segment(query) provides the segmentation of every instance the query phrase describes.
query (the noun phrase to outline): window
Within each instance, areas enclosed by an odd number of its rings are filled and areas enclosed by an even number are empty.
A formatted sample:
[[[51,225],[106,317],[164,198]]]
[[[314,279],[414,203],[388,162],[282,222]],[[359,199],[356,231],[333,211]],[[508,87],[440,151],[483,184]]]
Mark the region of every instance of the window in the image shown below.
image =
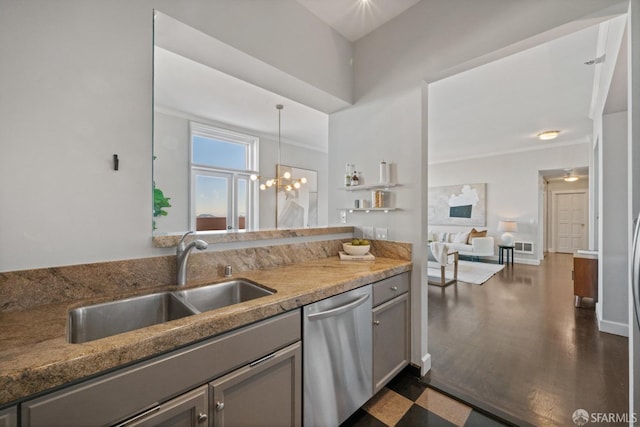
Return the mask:
[[[258,138],[198,123],[191,122],[190,127],[191,214],[191,228],[199,231],[210,230],[232,230],[255,229],[257,220],[256,183],[250,180],[250,176],[257,168]]]

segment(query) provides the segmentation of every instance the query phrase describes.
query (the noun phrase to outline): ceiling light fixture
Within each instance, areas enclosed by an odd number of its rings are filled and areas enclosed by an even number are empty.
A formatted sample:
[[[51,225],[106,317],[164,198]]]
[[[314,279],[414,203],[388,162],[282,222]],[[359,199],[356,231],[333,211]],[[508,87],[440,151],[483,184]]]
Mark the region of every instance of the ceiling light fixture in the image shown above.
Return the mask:
[[[265,190],[275,185],[277,189],[283,189],[286,191],[291,191],[295,188],[298,189],[307,182],[306,176],[298,179],[293,179],[289,171],[285,171],[282,176],[279,176],[281,165],[281,161],[280,157],[281,151],[281,112],[284,107],[281,103],[276,105],[278,112],[278,162],[276,166],[276,175],[279,177],[267,179],[259,185],[260,190]],[[258,181],[262,179],[262,177],[253,173],[250,177],[250,181]]]
[[[573,169],[566,168],[565,170],[564,168],[565,174],[563,180],[566,182],[574,182],[578,180],[580,178],[579,177],[573,174]]]
[[[537,137],[541,140],[551,140],[557,138],[560,132],[559,130],[549,130],[547,131],[541,132],[537,134]]]

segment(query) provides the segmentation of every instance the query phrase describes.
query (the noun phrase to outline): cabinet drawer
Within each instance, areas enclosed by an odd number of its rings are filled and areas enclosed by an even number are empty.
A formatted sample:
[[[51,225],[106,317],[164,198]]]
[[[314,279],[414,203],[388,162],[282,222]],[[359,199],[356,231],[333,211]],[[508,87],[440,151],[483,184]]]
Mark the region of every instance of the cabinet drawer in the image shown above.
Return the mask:
[[[251,362],[301,339],[301,325],[300,310],[295,310],[245,327],[120,370],[23,403],[21,408],[22,426],[42,426],[59,425],[84,427],[110,425],[143,411],[157,404]]]
[[[410,274],[407,272],[373,283],[373,306],[376,306],[408,291],[410,282]]]

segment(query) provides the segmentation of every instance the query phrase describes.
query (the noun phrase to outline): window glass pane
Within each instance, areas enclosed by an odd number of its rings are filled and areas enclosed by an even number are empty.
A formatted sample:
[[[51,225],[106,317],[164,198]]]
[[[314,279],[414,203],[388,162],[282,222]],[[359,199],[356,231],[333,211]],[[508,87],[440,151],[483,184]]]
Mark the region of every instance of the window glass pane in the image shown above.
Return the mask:
[[[227,222],[226,218],[228,210],[228,180],[223,177],[197,175],[195,192],[196,230],[227,230]]]
[[[232,169],[244,170],[247,168],[246,149],[246,145],[244,144],[227,142],[195,135],[193,135],[193,163],[203,165]]]
[[[238,220],[237,218],[238,229],[246,229],[247,210],[248,202],[248,188],[247,190],[248,183],[246,179],[240,178],[237,182],[238,211]]]

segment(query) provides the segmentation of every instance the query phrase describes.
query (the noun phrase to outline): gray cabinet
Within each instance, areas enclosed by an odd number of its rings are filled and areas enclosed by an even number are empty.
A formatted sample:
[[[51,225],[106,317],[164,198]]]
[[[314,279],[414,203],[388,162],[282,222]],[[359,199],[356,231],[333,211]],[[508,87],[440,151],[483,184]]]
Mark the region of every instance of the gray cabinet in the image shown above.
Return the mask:
[[[7,408],[3,410],[0,410],[0,427],[17,427],[17,409],[14,405],[14,407]]]
[[[194,390],[162,404],[136,417],[118,425],[117,427],[207,427],[209,424],[209,409],[208,386],[204,385]]]
[[[211,389],[211,410],[213,427],[234,426],[301,426],[301,344],[298,342],[286,348],[271,354],[253,363],[224,376],[210,383]]]
[[[301,340],[301,323],[300,310],[295,310],[271,318],[131,366],[21,403],[21,426],[26,427],[48,427],[54,424],[69,427],[85,427],[111,425],[116,424],[157,407],[159,402],[166,402],[175,397],[194,389],[226,374],[249,364],[277,350]]]
[[[373,319],[373,382],[374,394],[382,388],[410,362],[410,327],[409,316],[410,312],[409,285],[409,274],[405,273],[379,282],[374,284],[374,298]]]

